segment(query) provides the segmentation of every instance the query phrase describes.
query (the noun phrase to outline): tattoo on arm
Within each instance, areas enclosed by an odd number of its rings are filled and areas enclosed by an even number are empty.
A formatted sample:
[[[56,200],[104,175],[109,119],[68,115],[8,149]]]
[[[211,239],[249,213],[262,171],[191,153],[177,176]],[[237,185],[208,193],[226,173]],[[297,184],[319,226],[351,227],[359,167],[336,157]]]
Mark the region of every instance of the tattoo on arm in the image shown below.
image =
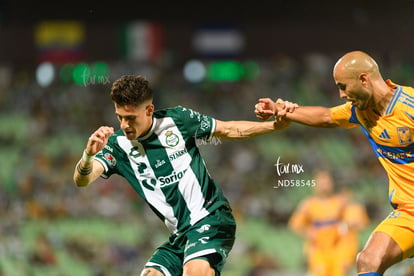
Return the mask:
[[[237,132],[239,136],[239,137],[243,137],[244,135],[242,131],[238,128],[237,127]]]
[[[92,171],[92,166],[88,167],[83,167],[81,166],[81,162],[78,162],[77,166],[76,167],[77,170],[79,174],[84,176],[89,175]]]

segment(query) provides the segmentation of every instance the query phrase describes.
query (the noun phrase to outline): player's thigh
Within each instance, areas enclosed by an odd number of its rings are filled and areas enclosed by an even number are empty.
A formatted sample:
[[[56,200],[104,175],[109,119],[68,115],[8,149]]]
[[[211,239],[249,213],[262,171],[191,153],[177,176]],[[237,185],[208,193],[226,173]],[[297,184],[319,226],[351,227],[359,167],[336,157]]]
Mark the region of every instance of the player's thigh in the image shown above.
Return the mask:
[[[195,259],[188,261],[184,266],[183,272],[183,276],[214,276],[217,274],[216,273],[215,269],[211,267],[210,263],[206,260],[202,259]]]

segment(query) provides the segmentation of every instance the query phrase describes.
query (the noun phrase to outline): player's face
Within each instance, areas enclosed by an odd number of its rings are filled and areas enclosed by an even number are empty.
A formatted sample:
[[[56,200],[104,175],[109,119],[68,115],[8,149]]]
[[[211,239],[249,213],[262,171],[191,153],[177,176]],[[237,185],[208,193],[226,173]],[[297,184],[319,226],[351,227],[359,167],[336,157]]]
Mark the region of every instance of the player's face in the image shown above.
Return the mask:
[[[320,171],[315,175],[316,185],[316,192],[318,195],[325,196],[330,195],[333,191],[333,180],[331,176],[328,172],[324,171]]]
[[[360,88],[353,86],[348,85],[340,82],[337,83],[337,84],[341,98],[345,99],[350,102],[351,102],[352,105],[357,107],[358,109],[363,110],[367,109],[369,105],[370,95],[365,89]]]
[[[336,84],[339,90],[339,94],[341,98],[351,102],[352,105],[357,107],[358,109],[363,110],[367,109],[369,105],[371,97],[368,89],[362,84],[360,79],[356,79],[348,76],[342,76],[342,74],[335,74],[334,76]]]
[[[126,105],[122,106],[115,103],[115,112],[118,119],[120,123],[120,127],[123,131],[128,140],[134,140],[144,135],[148,132],[151,127],[152,123],[152,116],[154,108],[153,103],[147,102],[137,106],[131,105]]]

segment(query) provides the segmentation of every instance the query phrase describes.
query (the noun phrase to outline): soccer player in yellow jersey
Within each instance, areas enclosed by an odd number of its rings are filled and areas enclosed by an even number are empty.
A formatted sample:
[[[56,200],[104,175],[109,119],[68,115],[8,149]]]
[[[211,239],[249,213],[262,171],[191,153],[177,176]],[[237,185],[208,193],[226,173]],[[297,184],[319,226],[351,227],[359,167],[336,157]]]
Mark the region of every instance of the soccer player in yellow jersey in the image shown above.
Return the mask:
[[[368,226],[370,220],[367,213],[365,206],[361,204],[353,199],[353,194],[351,190],[347,188],[343,188],[340,193],[343,199],[345,204],[345,208],[342,215],[342,219],[341,223],[339,227],[340,239],[337,245],[337,254],[340,258],[343,271],[349,272],[353,269],[355,262],[355,258],[358,252],[359,248],[359,232]]]
[[[334,182],[331,174],[328,171],[322,170],[315,173],[315,178],[316,184],[314,188],[314,194],[302,200],[298,207],[292,214],[289,220],[289,227],[295,232],[305,239],[304,252],[306,257],[309,275],[314,276],[345,276],[348,267],[344,262],[345,260],[339,251],[342,247],[341,238],[341,233],[346,206],[346,201],[342,195],[335,193],[334,188]]]
[[[389,199],[394,209],[375,229],[357,258],[357,270],[360,275],[378,276],[383,274],[390,266],[407,258],[414,256],[414,145],[413,141],[414,129],[414,89],[410,87],[396,84],[389,80],[384,80],[374,59],[365,52],[353,51],[346,54],[338,60],[334,67],[333,76],[341,98],[348,100],[345,104],[330,108],[318,106],[297,106],[293,112],[286,112],[284,116],[292,121],[315,127],[334,127],[341,126],[347,128],[359,126],[368,138],[380,162],[387,173],[389,180]],[[275,102],[268,98],[263,98],[257,103],[255,112],[257,117],[264,120],[277,114],[281,116],[283,112],[276,112],[282,110],[287,103],[280,99]]]

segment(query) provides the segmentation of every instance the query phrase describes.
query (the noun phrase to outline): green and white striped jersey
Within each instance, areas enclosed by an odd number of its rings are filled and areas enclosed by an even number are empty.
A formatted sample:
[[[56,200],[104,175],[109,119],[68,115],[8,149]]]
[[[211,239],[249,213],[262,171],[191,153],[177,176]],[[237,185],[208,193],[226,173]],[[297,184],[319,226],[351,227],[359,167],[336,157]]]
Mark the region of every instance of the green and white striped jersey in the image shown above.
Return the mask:
[[[209,141],[215,128],[215,119],[192,110],[181,106],[155,111],[152,126],[148,134],[136,140],[128,140],[121,129],[112,135],[104,149],[97,154],[96,158],[105,168],[102,177],[107,178],[113,174],[118,174],[126,178],[139,195],[148,203],[151,208],[166,225],[171,233],[181,232],[205,217],[218,208],[224,205],[228,206],[228,202],[221,190],[210,176],[197,146],[197,139],[203,139]]]

